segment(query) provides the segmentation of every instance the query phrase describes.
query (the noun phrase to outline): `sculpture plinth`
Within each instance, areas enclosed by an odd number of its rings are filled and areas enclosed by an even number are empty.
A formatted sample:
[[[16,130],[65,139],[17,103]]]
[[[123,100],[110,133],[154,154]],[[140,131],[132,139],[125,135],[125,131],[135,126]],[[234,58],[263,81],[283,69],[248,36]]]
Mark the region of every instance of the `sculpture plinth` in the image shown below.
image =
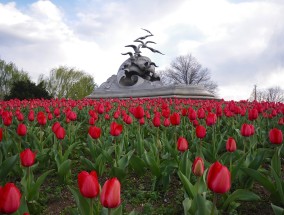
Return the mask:
[[[129,55],[130,57],[122,63],[118,70],[117,75],[113,75],[109,78],[97,88],[94,91],[91,95],[87,96],[87,98],[97,99],[102,98],[148,98],[163,97],[167,98],[170,97],[200,99],[216,99],[214,95],[207,91],[202,86],[194,85],[185,85],[181,84],[175,85],[165,85],[160,81],[160,77],[155,72],[155,68],[157,66],[150,58],[141,55],[140,48],[147,48],[153,52],[164,55],[161,52],[148,46],[147,44],[156,42],[150,41],[143,42],[143,40],[154,35],[150,31],[143,29],[149,34],[138,38],[133,42],[139,42],[139,46],[133,45],[124,46],[133,48],[134,52],[121,53],[124,55]]]

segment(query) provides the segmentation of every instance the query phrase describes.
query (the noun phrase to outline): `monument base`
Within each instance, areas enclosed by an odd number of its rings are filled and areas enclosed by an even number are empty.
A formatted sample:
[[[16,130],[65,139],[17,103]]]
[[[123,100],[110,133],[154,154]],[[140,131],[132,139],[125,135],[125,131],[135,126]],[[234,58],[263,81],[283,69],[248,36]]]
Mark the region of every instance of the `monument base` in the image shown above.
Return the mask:
[[[172,97],[179,98],[202,99],[217,99],[213,94],[204,89],[204,87],[196,85],[171,85],[165,86],[156,84],[151,86],[152,87],[147,86],[146,88],[140,87],[138,89],[131,86],[127,87],[128,86],[120,87],[113,87],[105,88],[107,87],[102,87],[95,89],[93,93],[85,98],[97,99],[102,98],[124,98],[122,99],[131,98],[158,98],[156,97],[168,98]]]

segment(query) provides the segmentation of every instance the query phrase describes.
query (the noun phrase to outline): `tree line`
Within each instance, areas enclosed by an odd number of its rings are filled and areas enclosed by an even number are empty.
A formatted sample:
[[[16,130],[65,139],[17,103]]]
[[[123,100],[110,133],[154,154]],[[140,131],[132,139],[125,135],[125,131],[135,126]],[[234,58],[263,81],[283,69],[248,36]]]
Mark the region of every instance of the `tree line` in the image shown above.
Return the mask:
[[[73,68],[65,66],[61,66],[54,68],[50,71],[49,76],[40,75],[39,79],[37,84],[33,82],[27,72],[18,69],[16,65],[12,62],[8,63],[1,59],[0,60],[0,100],[8,100],[14,98],[22,99],[41,98],[62,98],[81,99],[88,95],[92,92],[96,85],[92,76],[87,74],[80,70]]]
[[[18,69],[14,63],[7,63],[3,60],[0,59],[0,100],[15,98],[21,99],[38,98],[62,98],[81,99],[92,93],[94,89],[97,85],[94,81],[93,77],[80,70],[70,67],[64,66],[60,66],[51,70],[48,76],[41,74],[38,80],[38,84],[32,82],[27,72]],[[210,70],[199,63],[197,59],[190,54],[179,56],[172,60],[169,67],[164,70],[156,71],[165,85],[175,84],[196,85],[201,85],[210,92],[216,95],[218,90],[218,84],[212,80]],[[254,90],[248,100],[267,101],[284,102],[284,91],[279,87],[274,87],[262,90],[258,90],[255,85]]]

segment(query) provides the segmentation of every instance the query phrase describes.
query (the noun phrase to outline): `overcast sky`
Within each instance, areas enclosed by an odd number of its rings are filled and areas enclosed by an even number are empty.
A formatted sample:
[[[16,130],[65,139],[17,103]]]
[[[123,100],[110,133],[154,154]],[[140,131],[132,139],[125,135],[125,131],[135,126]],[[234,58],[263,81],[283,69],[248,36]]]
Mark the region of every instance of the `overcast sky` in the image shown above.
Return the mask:
[[[261,89],[276,86],[284,87],[284,0],[278,0],[37,0],[0,0],[0,59],[13,62],[21,69],[28,72],[32,79],[36,82],[40,74],[48,76],[51,69],[63,65],[76,68],[92,75],[96,83],[100,84],[113,74],[117,73],[118,68],[127,57],[120,54],[132,50],[123,46],[133,44],[133,40],[146,34],[141,28],[149,29],[155,36],[150,39],[158,43],[151,46],[166,54],[164,55],[155,54],[150,51],[143,49],[143,54],[149,57],[162,69],[168,67],[171,61],[179,55],[192,54],[205,67],[209,68],[212,78],[219,86],[218,96],[227,100],[235,100],[248,99],[255,84]]]

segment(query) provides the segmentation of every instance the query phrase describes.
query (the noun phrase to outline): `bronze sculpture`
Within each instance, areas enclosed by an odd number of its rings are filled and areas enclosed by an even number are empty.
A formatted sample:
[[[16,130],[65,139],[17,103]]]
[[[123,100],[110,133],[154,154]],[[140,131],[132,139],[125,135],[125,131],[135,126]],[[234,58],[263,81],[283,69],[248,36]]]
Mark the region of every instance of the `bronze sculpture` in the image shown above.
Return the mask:
[[[153,48],[148,46],[149,43],[156,44],[156,43],[152,41],[148,41],[144,42],[143,40],[144,40],[149,37],[154,36],[149,30],[141,28],[149,34],[138,38],[133,41],[141,43],[138,46],[134,45],[127,45],[124,47],[129,47],[133,48],[134,52],[134,53],[130,52],[124,53],[121,54],[124,55],[129,55],[130,57],[121,65],[119,70],[118,73],[118,83],[123,86],[131,86],[135,85],[138,81],[139,77],[140,77],[145,80],[153,82],[154,81],[160,81],[160,80],[159,76],[155,73],[155,67],[157,67],[155,63],[151,61],[151,59],[145,56],[141,56],[141,48],[147,48],[153,52],[165,55],[164,54],[157,50]]]

